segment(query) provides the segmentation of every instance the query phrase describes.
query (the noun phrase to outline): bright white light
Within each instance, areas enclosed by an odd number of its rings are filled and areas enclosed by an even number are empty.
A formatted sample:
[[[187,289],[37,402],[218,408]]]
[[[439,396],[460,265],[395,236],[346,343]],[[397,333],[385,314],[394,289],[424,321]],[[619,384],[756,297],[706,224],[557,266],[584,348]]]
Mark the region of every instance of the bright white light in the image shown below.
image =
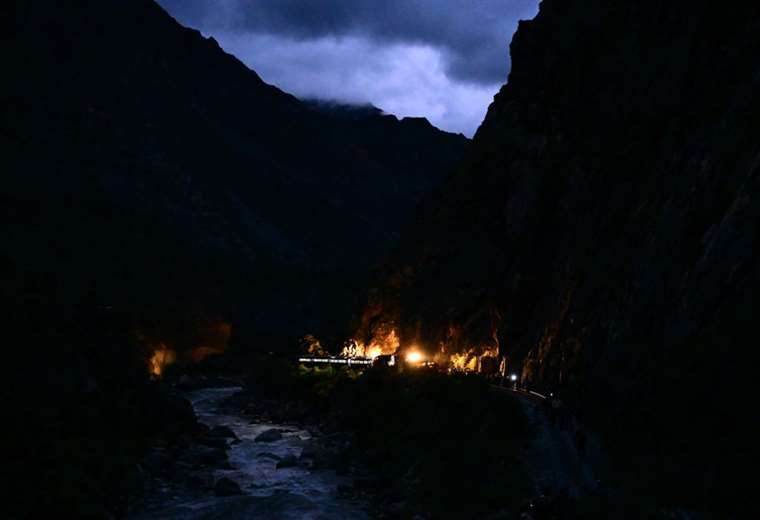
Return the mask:
[[[422,361],[423,357],[421,353],[417,351],[412,351],[407,354],[406,359],[408,362],[413,363],[418,363]]]
[[[517,379],[517,375],[515,374],[511,374],[510,379],[512,381],[516,381]]]

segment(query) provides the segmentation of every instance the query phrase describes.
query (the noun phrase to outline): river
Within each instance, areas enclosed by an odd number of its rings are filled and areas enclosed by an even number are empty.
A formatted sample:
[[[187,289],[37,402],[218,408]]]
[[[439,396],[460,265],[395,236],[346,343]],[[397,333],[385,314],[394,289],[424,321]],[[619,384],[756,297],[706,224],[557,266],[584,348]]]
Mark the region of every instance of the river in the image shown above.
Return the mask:
[[[231,469],[215,470],[215,479],[226,477],[238,482],[244,494],[240,496],[211,498],[172,505],[138,518],[143,519],[223,519],[322,520],[369,519],[361,503],[343,498],[338,494],[338,485],[351,483],[349,478],[339,476],[333,471],[324,469],[314,470],[300,465],[277,469],[277,462],[290,457],[299,457],[304,446],[312,437],[308,431],[291,426],[251,422],[246,418],[219,406],[222,401],[240,388],[214,388],[190,392],[188,396],[200,421],[211,427],[223,425],[232,429],[240,441],[231,442],[228,453]],[[253,441],[260,433],[273,428],[282,430],[282,439],[269,443]]]

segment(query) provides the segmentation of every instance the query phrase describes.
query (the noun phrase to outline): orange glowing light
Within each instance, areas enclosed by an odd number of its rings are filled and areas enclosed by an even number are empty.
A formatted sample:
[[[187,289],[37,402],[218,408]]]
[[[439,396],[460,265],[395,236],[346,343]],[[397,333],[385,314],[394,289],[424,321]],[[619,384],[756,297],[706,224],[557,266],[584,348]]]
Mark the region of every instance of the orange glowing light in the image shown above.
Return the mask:
[[[167,348],[165,345],[161,344],[154,352],[152,357],[149,360],[149,370],[153,378],[160,378],[168,365],[170,365],[176,361],[176,353],[172,350]]]
[[[374,359],[382,355],[391,355],[395,353],[399,346],[399,340],[394,329],[380,332],[373,337],[369,344],[366,344],[362,341],[351,338],[347,340],[340,355],[347,358],[364,357]]]
[[[486,358],[491,358],[497,361],[499,356],[498,347],[494,346],[484,346],[480,347],[474,347],[456,353],[452,353],[449,357],[449,366],[451,370],[459,372],[482,372],[488,366]]]

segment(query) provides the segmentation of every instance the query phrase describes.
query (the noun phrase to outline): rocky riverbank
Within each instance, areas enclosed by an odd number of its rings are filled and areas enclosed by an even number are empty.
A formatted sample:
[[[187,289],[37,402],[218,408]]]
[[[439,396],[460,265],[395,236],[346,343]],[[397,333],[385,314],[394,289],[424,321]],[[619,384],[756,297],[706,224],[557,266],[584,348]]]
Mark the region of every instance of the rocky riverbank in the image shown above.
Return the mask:
[[[243,390],[228,397],[221,405],[229,412],[242,415],[255,424],[274,424],[283,425],[284,429],[273,428],[265,431],[256,438],[260,441],[269,442],[280,440],[294,430],[308,432],[308,437],[303,441],[299,456],[289,455],[277,459],[277,468],[288,467],[299,467],[314,471],[333,471],[340,481],[336,488],[339,495],[344,499],[369,505],[373,517],[385,517],[382,511],[383,499],[374,492],[382,483],[382,478],[371,475],[369,471],[362,468],[362,459],[358,455],[350,432],[339,430],[329,417],[316,415],[304,402],[257,398],[254,393]]]
[[[378,369],[359,375],[350,371],[276,367],[270,363],[267,370],[251,374],[247,381],[246,390],[233,398],[234,406],[252,418],[307,425],[318,434],[319,442],[314,462],[349,478],[347,487],[340,489],[344,495],[368,502],[372,516],[379,518],[513,518],[534,492],[523,466],[522,453],[530,434],[526,418],[518,403],[494,396],[485,380],[477,377],[453,376],[427,371],[400,373]]]
[[[639,507],[608,487],[615,483],[602,475],[600,483],[582,473],[591,469],[582,463],[566,431],[550,424],[542,406],[495,390],[482,379],[432,373],[394,374],[372,371],[361,376],[347,372],[318,372],[297,370],[285,382],[291,390],[270,386],[268,390],[250,381],[242,387],[201,388],[202,384],[181,384],[198,420],[196,428],[171,442],[155,446],[139,465],[145,478],[131,515],[142,520],[218,517],[237,519],[258,515],[267,518],[366,518],[395,519],[482,518],[489,519],[610,518],[637,518]],[[691,518],[681,510],[649,510],[652,518]]]
[[[159,510],[169,505],[210,498],[218,494],[225,495],[229,494],[224,485],[214,478],[215,471],[230,467],[227,454],[228,440],[224,433],[200,423],[197,429],[192,435],[184,435],[171,444],[162,444],[152,447],[149,453],[140,463],[143,478],[131,504],[130,514]]]
[[[138,502],[143,511],[133,516],[140,518],[200,518],[210,514],[222,515],[226,518],[246,518],[253,514],[264,515],[268,518],[365,518],[360,497],[344,492],[351,487],[348,478],[330,469],[326,445],[318,435],[293,423],[273,423],[265,417],[244,414],[236,395],[240,388],[211,388],[190,391],[186,394],[199,420],[199,429],[171,446],[156,446],[143,462],[146,474],[143,498]]]

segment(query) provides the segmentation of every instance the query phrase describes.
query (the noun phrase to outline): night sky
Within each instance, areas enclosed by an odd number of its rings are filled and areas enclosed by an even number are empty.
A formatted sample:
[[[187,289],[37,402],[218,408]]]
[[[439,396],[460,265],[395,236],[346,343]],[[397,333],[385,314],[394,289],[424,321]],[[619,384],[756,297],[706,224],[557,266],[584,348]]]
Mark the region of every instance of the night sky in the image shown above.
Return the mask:
[[[224,49],[233,54],[259,73],[264,80],[302,98],[317,98],[352,103],[370,103],[398,116],[423,116],[442,129],[472,135],[481,121],[493,96],[506,80],[509,68],[508,45],[520,19],[531,19],[537,12],[539,0],[157,0],[179,21],[217,39]]]

